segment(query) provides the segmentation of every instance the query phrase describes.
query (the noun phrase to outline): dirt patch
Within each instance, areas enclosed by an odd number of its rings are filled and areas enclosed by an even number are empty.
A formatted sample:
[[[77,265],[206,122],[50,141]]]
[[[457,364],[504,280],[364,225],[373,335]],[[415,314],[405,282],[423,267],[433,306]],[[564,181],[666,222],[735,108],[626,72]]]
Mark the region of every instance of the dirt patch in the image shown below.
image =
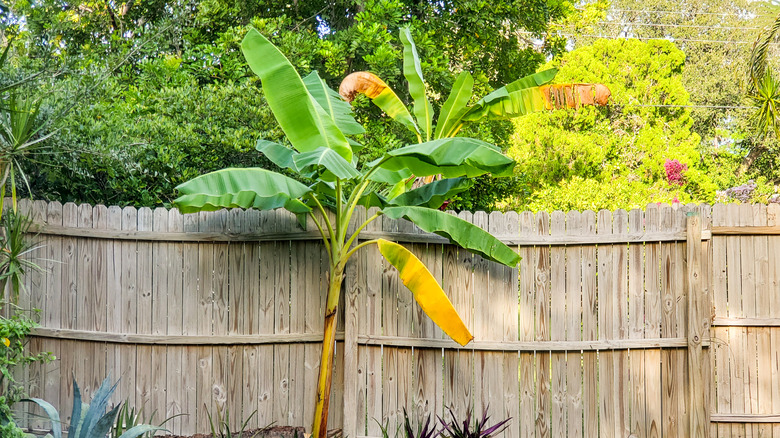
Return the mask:
[[[296,431],[297,433],[297,438],[303,438],[305,430],[303,427],[281,426],[277,426],[265,429],[253,429],[244,431],[243,434],[238,434],[237,432],[233,432],[232,438],[296,438]],[[168,438],[213,438],[212,434],[196,434],[194,435],[164,435]]]

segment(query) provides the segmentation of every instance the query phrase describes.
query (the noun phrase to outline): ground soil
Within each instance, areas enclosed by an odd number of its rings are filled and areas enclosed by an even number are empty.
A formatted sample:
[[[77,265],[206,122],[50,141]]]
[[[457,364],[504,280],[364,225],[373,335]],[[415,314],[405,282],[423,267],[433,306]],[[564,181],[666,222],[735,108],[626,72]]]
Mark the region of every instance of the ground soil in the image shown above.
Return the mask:
[[[296,431],[298,438],[303,438],[303,434],[305,430],[303,427],[281,426],[276,426],[265,429],[253,429],[244,431],[242,435],[235,432],[230,436],[217,434],[217,438],[220,438],[224,436],[224,438],[296,438]],[[212,434],[196,434],[194,435],[164,435],[168,438],[214,438]]]

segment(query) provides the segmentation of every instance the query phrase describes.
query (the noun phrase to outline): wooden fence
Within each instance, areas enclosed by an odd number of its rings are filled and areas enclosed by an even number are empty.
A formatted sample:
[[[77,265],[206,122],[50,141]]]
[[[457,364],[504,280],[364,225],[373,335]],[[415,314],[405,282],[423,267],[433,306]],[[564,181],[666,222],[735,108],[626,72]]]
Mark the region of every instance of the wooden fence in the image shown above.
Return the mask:
[[[487,229],[518,250],[523,258],[519,269],[509,269],[458,248],[403,221],[379,220],[362,232],[364,238],[383,236],[405,243],[429,266],[474,334],[474,343],[459,349],[421,311],[394,271],[372,246],[357,253],[347,272],[339,322],[330,424],[350,437],[381,436],[380,425],[396,431],[406,409],[414,418],[487,409],[493,420],[513,417],[504,437],[587,437],[780,436],[780,208],[776,205],[651,206],[643,211],[461,214],[462,218]],[[311,425],[319,358],[327,265],[315,233],[302,230],[287,212],[226,211],[183,216],[173,211],[35,202],[22,204],[40,229],[41,247],[33,254],[47,269],[28,275],[20,306],[41,309],[41,325],[30,343],[33,351],[52,351],[59,359],[45,366],[31,367],[26,378],[33,394],[54,402],[68,422],[75,377],[88,399],[105,376],[121,379],[113,402],[125,400],[160,419],[184,412],[166,426],[175,433],[188,434],[208,431],[208,411],[227,410],[234,426],[257,410],[249,425]],[[25,412],[23,420],[35,428],[44,428],[45,422]]]

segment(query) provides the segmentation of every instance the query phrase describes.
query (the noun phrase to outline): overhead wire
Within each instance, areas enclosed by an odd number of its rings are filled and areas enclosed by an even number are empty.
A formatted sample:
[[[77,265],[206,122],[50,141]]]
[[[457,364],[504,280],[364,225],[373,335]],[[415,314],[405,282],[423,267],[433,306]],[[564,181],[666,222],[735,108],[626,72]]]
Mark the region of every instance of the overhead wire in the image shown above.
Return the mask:
[[[702,25],[687,25],[675,24],[653,23],[618,22],[610,21],[601,21],[595,24],[602,25],[613,25],[636,26],[652,27],[687,28],[707,29],[718,30],[759,30],[763,28],[759,27],[745,27]]]
[[[676,38],[670,37],[666,38],[635,36],[622,36],[618,35],[614,36],[604,35],[580,34],[563,33],[557,33],[554,35],[570,38],[584,37],[589,38],[614,39],[627,39],[650,40],[661,40],[673,42],[693,42],[719,44],[753,44],[755,41],[727,40],[690,39],[688,38]],[[518,32],[528,35],[534,35],[534,32]],[[775,42],[770,44],[776,45],[780,43]]]
[[[648,10],[634,9],[609,9],[608,12],[627,12],[644,13],[667,14],[694,15],[728,16],[733,16],[745,18],[773,18],[777,15],[755,14],[751,12],[741,13],[721,13],[705,12],[683,11]],[[586,10],[583,8],[574,8],[578,10]]]

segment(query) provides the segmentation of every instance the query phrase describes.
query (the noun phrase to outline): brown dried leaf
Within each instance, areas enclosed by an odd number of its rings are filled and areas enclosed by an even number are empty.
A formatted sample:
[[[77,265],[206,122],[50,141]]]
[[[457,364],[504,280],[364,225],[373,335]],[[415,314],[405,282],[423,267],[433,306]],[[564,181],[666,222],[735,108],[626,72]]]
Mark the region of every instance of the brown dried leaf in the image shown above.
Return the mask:
[[[358,93],[363,93],[368,97],[373,99],[389,86],[377,76],[371,73],[362,71],[353,73],[344,78],[339,87],[339,94],[350,103]]]

